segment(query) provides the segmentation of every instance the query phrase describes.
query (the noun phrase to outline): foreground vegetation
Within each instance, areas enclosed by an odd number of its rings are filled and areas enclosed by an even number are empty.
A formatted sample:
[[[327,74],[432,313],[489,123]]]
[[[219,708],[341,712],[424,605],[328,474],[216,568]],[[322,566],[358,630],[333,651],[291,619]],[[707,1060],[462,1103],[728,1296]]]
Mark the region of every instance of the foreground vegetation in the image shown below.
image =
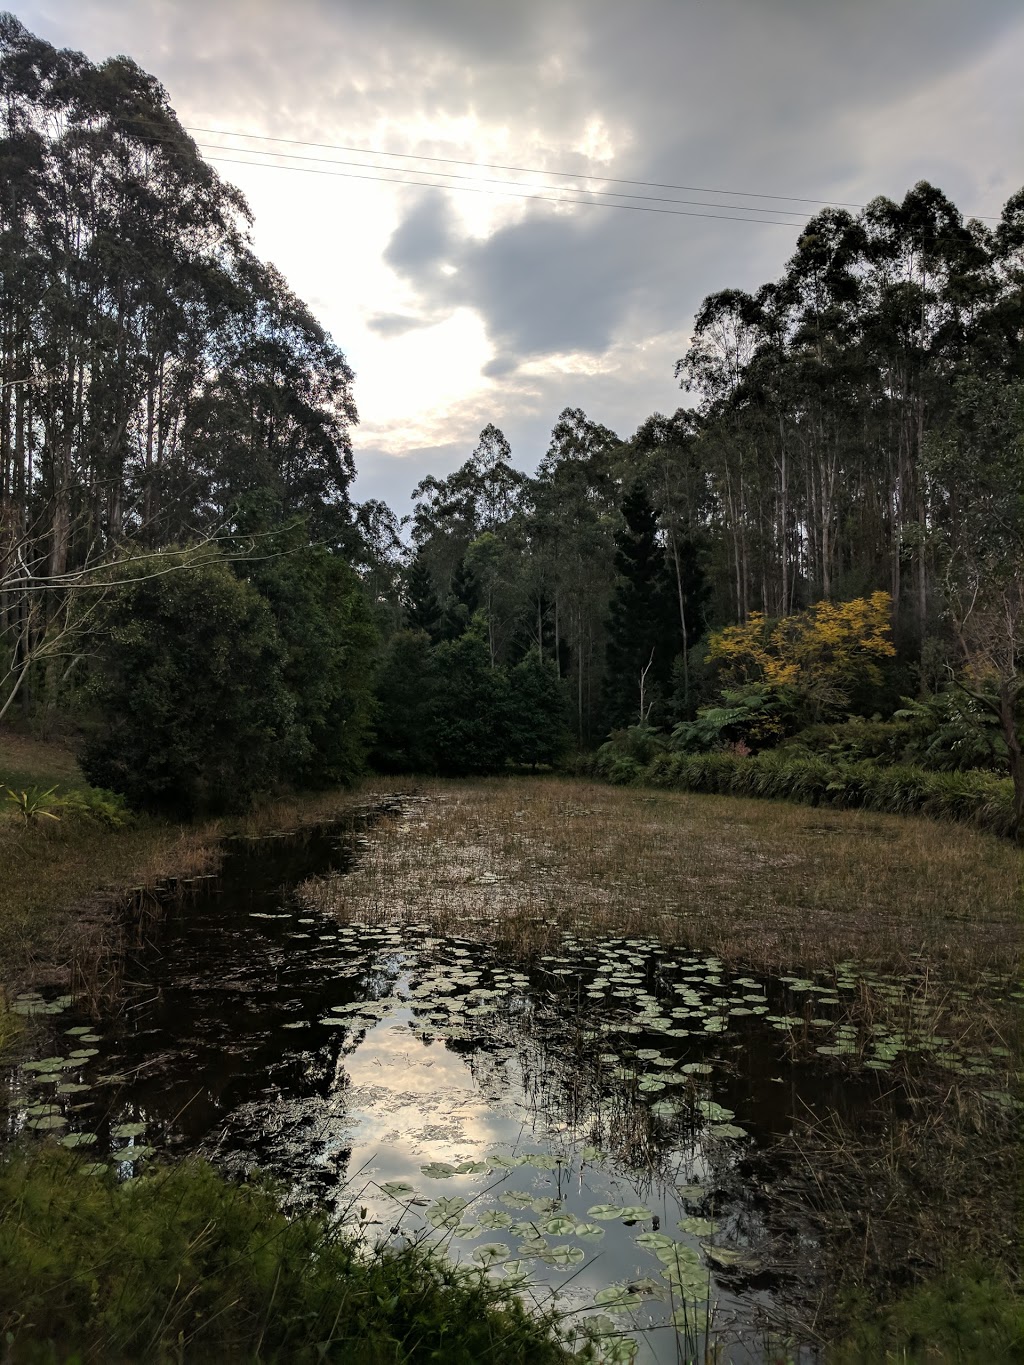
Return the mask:
[[[403,1362],[443,1361],[452,1365],[546,1365],[569,1358],[554,1331],[554,1317],[529,1313],[518,1297],[481,1276],[455,1269],[417,1247],[376,1251],[322,1216],[286,1217],[275,1192],[260,1185],[231,1185],[201,1161],[186,1161],[129,1182],[87,1172],[68,1153],[52,1149],[32,1158],[17,1157],[0,1166],[0,1335],[10,1362],[208,1361],[351,1362],[355,1365],[399,1365]]]

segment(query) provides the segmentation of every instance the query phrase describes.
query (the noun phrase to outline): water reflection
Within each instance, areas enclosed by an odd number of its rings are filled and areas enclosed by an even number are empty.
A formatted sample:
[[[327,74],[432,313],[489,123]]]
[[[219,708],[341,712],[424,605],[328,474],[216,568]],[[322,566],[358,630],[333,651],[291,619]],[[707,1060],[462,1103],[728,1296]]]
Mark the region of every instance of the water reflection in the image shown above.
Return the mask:
[[[745,1155],[786,1127],[797,1105],[847,1107],[864,1101],[857,1081],[834,1082],[794,1056],[783,1020],[794,1005],[784,986],[726,973],[717,961],[634,939],[566,940],[561,952],[526,962],[503,956],[491,943],[434,934],[429,924],[339,924],[300,905],[290,889],[311,873],[343,869],[354,851],[355,828],[237,847],[219,882],[171,906],[147,950],[132,964],[118,1014],[95,1028],[69,1011],[57,1017],[52,1070],[24,1070],[8,1131],[33,1122],[88,1147],[90,1161],[114,1160],[127,1176],[154,1151],[202,1151],[232,1170],[266,1169],[288,1183],[295,1199],[357,1212],[374,1235],[440,1239],[450,1255],[558,1297],[562,1307],[613,1332],[640,1330],[644,1359],[677,1360],[674,1318],[689,1331],[711,1302],[719,1331],[733,1323],[737,1340],[729,1359],[759,1359],[751,1312],[786,1287],[762,1262],[763,1208],[744,1174]],[[840,1002],[819,994],[818,1016]]]

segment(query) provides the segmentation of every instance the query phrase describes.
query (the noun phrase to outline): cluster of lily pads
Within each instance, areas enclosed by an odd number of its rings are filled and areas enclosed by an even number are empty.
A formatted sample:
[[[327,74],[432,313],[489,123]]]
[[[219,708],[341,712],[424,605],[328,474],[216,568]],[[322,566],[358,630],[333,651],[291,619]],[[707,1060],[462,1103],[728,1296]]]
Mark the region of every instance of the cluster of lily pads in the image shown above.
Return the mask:
[[[97,1085],[123,1082],[122,1076],[104,1076],[91,1083],[82,1079],[83,1070],[100,1052],[101,1035],[90,1025],[78,1025],[63,1031],[68,1044],[63,1053],[24,1062],[19,1069],[29,1088],[29,1094],[10,1096],[11,1116],[28,1131],[50,1135],[68,1149],[81,1150],[84,1155],[100,1141],[100,1134],[79,1125],[94,1106],[90,1100],[77,1098],[87,1096]],[[86,1174],[98,1174],[108,1171],[112,1162],[123,1173],[130,1172],[136,1164],[156,1154],[156,1149],[137,1140],[147,1132],[147,1124],[140,1122],[113,1123],[107,1130],[110,1161],[84,1161],[82,1168]],[[58,1016],[72,1006],[72,997],[65,995],[46,1000],[38,992],[29,992],[16,997],[12,1009],[25,1016]]]
[[[704,1331],[718,1291],[714,1276],[723,1272],[755,1274],[762,1266],[751,1249],[719,1241],[728,1221],[691,1212],[677,1218],[676,1226],[684,1237],[670,1235],[648,1204],[593,1202],[577,1213],[566,1190],[572,1189],[580,1203],[593,1182],[605,1183],[608,1154],[593,1145],[583,1145],[575,1153],[529,1152],[521,1154],[498,1152],[457,1163],[433,1161],[419,1168],[426,1182],[486,1179],[482,1188],[468,1195],[430,1196],[409,1181],[391,1180],[376,1186],[380,1194],[403,1209],[398,1225],[409,1235],[424,1231],[441,1239],[455,1257],[501,1277],[507,1285],[520,1288],[554,1272],[575,1272],[569,1283],[593,1263],[608,1232],[614,1229],[630,1243],[616,1250],[616,1262],[637,1265],[637,1274],[620,1282],[591,1287],[587,1298],[577,1298],[573,1317],[581,1331],[612,1349],[611,1359],[630,1359],[637,1346],[626,1333],[646,1330],[657,1317],[689,1332]],[[679,1207],[704,1204],[710,1192],[708,1186],[696,1183],[671,1187],[661,1196]],[[509,1183],[518,1171],[532,1181],[528,1189]],[[539,1183],[551,1171],[562,1178],[555,1185]],[[468,1245],[497,1232],[503,1239]]]

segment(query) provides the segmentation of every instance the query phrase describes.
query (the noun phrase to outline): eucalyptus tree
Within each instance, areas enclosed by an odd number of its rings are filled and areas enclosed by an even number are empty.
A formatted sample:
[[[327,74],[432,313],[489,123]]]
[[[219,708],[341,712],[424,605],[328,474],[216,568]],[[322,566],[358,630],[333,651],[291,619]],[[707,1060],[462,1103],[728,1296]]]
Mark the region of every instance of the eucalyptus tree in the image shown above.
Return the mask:
[[[569,652],[569,671],[573,675],[578,738],[590,736],[601,693],[608,598],[612,576],[618,492],[614,465],[622,443],[616,435],[578,409],[564,409],[553,429],[548,451],[542,459],[532,489],[532,529],[535,542],[542,545],[551,565],[555,658],[561,659],[563,640]]]

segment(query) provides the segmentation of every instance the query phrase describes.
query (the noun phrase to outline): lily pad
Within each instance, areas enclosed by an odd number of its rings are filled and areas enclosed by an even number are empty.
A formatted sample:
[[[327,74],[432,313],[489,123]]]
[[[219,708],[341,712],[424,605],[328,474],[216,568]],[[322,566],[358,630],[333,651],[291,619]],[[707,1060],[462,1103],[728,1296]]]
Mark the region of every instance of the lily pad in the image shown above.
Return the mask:
[[[382,1184],[380,1188],[383,1193],[391,1197],[404,1197],[415,1193],[414,1187],[407,1182],[401,1181],[390,1181]]]
[[[575,1217],[570,1214],[560,1214],[550,1219],[542,1225],[544,1233],[551,1236],[561,1236],[572,1235],[576,1232],[577,1223]]]
[[[71,1148],[84,1147],[93,1145],[97,1140],[97,1135],[93,1133],[82,1132],[65,1135],[60,1141],[66,1147]]]
[[[534,1195],[521,1191],[512,1190],[502,1192],[499,1196],[500,1201],[510,1207],[515,1208],[524,1208],[532,1206],[534,1199]]]
[[[143,1135],[146,1132],[147,1126],[144,1122],[131,1122],[113,1126],[110,1131],[112,1137],[119,1138],[132,1138]]]
[[[619,1217],[625,1222],[631,1222],[644,1221],[650,1219],[652,1215],[651,1211],[643,1206],[626,1206],[619,1210]]]
[[[66,1126],[68,1122],[67,1118],[60,1114],[52,1114],[27,1120],[26,1127],[40,1131],[47,1131]]]
[[[501,1210],[488,1210],[480,1214],[478,1221],[481,1227],[487,1230],[498,1230],[511,1228],[514,1221],[511,1215]]]
[[[115,1161],[132,1163],[156,1155],[156,1148],[144,1145],[129,1146],[117,1149],[112,1155]]]
[[[604,1204],[600,1204],[590,1207],[587,1211],[588,1218],[604,1221],[609,1221],[618,1219],[621,1215],[623,1211],[621,1206],[617,1206]]]
[[[678,1225],[681,1230],[696,1236],[709,1236],[718,1231],[720,1224],[712,1219],[690,1216],[680,1221]]]
[[[468,1205],[468,1200],[458,1197],[445,1198],[438,1200],[426,1210],[425,1219],[434,1227],[456,1227],[460,1221],[462,1213]]]
[[[594,1297],[594,1304],[608,1313],[617,1313],[630,1312],[639,1306],[640,1300],[624,1285],[611,1285],[598,1291]]]
[[[674,1239],[660,1232],[645,1232],[636,1237],[636,1245],[655,1251],[668,1248],[674,1245]]]
[[[751,1271],[759,1269],[761,1264],[758,1258],[746,1251],[717,1246],[704,1245],[703,1249],[708,1260],[720,1268],[727,1269],[740,1267]]]
[[[558,1269],[566,1269],[582,1261],[586,1254],[583,1248],[564,1243],[548,1248],[543,1252],[538,1254],[538,1258]]]
[[[433,1162],[421,1167],[421,1173],[431,1179],[445,1179],[450,1178],[457,1173],[456,1167],[448,1163],[442,1162]]]

